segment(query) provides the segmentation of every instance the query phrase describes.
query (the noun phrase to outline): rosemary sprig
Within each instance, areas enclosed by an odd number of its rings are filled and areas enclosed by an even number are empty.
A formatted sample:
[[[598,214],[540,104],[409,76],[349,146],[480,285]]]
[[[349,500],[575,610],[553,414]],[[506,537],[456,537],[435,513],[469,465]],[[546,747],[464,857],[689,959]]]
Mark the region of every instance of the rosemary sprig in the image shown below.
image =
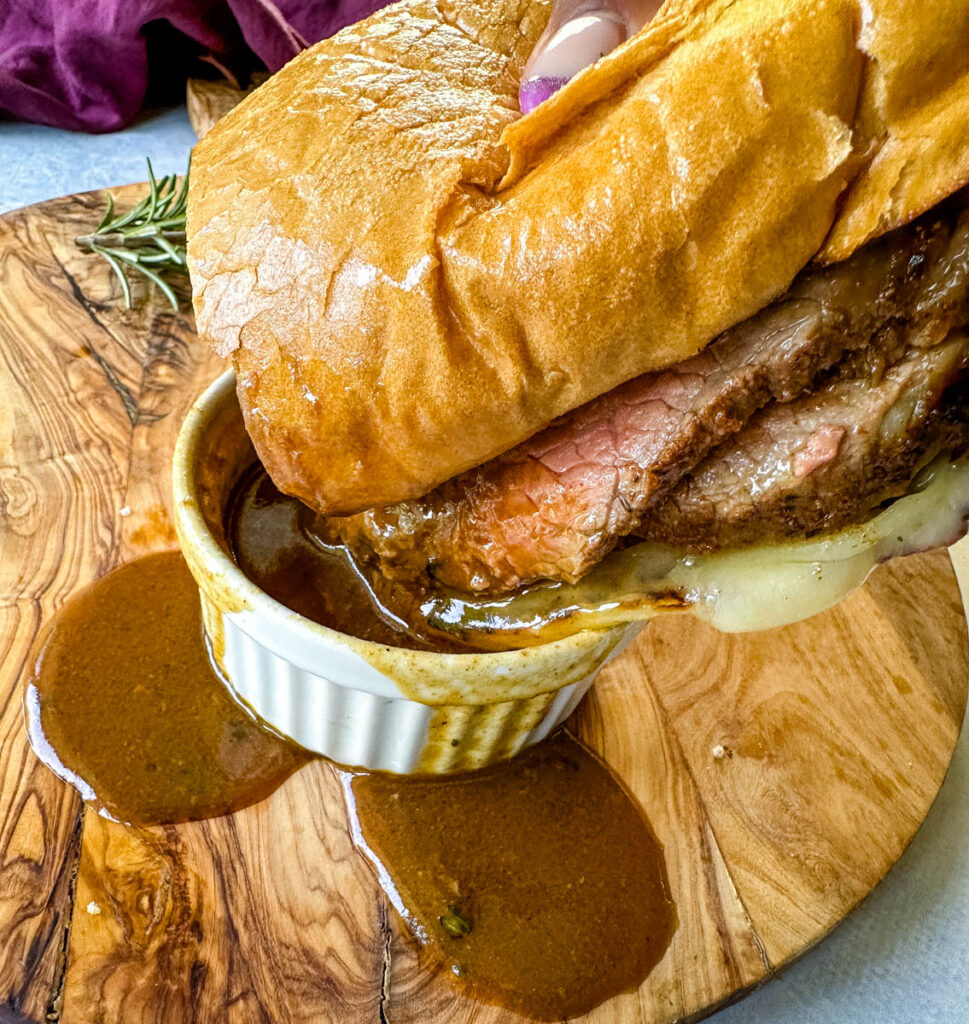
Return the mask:
[[[189,174],[187,169],[179,188],[177,176],[172,174],[157,180],[148,159],[149,194],[127,213],[115,216],[113,196],[109,195],[105,214],[92,234],[76,237],[75,242],[79,248],[103,257],[118,278],[127,309],[132,308],[131,288],[125,269],[130,267],[154,282],[164,294],[175,311],[179,308],[178,297],[162,275],[187,273],[186,252],[186,209]]]

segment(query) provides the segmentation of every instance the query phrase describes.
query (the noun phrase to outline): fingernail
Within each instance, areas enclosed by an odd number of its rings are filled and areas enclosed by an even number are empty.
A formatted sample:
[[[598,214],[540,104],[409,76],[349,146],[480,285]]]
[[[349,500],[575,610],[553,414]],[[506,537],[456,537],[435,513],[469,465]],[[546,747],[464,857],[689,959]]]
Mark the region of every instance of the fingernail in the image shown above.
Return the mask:
[[[577,73],[617,47],[628,37],[626,27],[613,12],[586,12],[562,25],[547,41],[541,42],[526,67],[526,78],[520,86],[520,100],[522,112],[527,112],[548,98]]]
[[[531,78],[521,83],[519,95],[521,113],[527,113],[532,110],[546,100],[561,88],[569,79],[565,77],[545,77]]]

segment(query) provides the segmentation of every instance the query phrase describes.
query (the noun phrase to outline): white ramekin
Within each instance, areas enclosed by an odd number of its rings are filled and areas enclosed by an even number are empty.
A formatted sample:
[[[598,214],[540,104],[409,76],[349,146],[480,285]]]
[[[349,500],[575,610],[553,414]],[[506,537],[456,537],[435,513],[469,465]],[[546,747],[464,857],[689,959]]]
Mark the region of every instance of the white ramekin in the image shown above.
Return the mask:
[[[236,483],[257,458],[245,430],[235,391],[235,376],[231,370],[214,382],[193,406],[179,433],[173,463],[175,522],[182,550],[201,591],[203,619],[214,657],[235,692],[268,723],[303,746],[346,765],[396,772],[445,772],[477,767],[508,757],[546,736],[571,713],[591,684],[596,671],[625,647],[641,627],[636,623],[599,632],[587,631],[552,643],[509,652],[452,654],[405,650],[355,638],[316,624],[275,601],[242,574],[229,554],[224,528],[225,512]]]

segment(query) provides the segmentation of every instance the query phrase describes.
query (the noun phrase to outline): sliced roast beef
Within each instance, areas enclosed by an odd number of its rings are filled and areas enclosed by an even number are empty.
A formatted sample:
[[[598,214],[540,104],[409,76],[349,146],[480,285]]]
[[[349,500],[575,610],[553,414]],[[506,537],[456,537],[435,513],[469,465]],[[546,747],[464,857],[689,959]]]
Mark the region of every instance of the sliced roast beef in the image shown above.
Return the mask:
[[[756,316],[724,334],[699,355],[664,372],[639,377],[576,410],[512,451],[457,477],[420,499],[325,524],[328,535],[342,538],[358,556],[377,563],[386,576],[408,579],[426,577],[461,590],[501,593],[541,579],[575,581],[669,496],[676,486],[716,448],[733,437],[766,405],[794,401],[841,361],[850,377],[859,351],[876,352],[882,361],[896,357],[900,347],[934,345],[966,317],[969,247],[969,222],[960,202],[869,245],[845,263],[804,273],[785,296]]]
[[[917,471],[944,451],[963,450],[969,435],[969,412],[962,380],[969,354],[969,336],[959,332],[946,342],[928,349],[910,348],[878,378],[867,373],[854,377],[841,375],[816,391],[787,404],[772,404],[757,414],[740,433],[713,453],[679,484],[669,498],[643,518],[636,535],[694,550],[733,547],[833,530],[870,518],[882,504],[907,492]]]

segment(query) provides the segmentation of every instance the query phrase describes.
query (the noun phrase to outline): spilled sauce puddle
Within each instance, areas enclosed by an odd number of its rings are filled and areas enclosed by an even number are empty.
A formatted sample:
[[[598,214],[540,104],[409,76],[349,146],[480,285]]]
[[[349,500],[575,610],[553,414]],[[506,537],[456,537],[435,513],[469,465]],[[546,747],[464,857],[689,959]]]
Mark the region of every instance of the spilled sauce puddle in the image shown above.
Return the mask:
[[[562,732],[507,762],[455,776],[396,776],[379,773],[344,773],[343,780],[355,840],[372,864],[382,886],[414,936],[470,995],[546,1021],[581,1015],[615,994],[636,988],[663,956],[676,925],[661,846],[637,804],[606,765],[567,733]]]
[[[402,776],[340,768],[352,836],[415,940],[466,995],[547,1021],[580,1014],[618,993],[636,988],[663,956],[677,924],[661,846],[635,800],[605,764],[567,733],[562,732],[510,761],[473,772],[444,776]],[[24,698],[28,730],[36,754],[101,814],[135,826],[165,824],[222,815],[262,800],[315,756],[277,734],[235,698],[211,662],[203,636],[197,588],[180,554],[168,551],[128,563],[88,587],[61,610],[40,640]]]
[[[203,640],[198,588],[179,552],[164,552],[124,564],[76,596],[56,615],[41,641],[27,685],[25,707],[29,738],[40,759],[106,816],[130,824],[164,824],[227,814],[264,799],[313,755],[275,733],[236,699],[212,665]]]

